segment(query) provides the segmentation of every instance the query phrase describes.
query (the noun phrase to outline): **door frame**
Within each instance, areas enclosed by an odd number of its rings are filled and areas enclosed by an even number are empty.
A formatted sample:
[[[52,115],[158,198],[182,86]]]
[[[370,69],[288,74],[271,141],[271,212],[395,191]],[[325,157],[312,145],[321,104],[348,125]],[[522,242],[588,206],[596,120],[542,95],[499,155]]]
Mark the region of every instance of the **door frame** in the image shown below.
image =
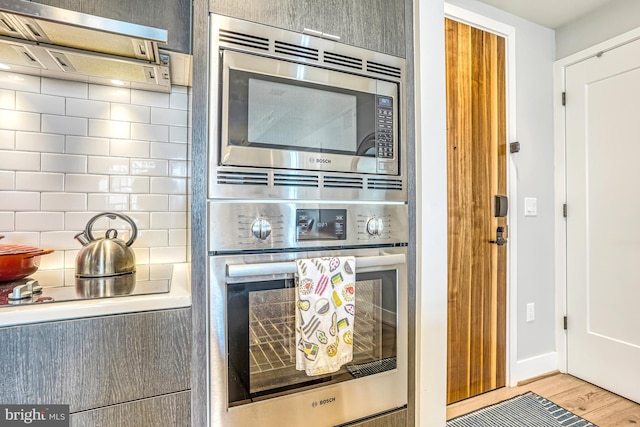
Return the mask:
[[[508,214],[508,241],[506,289],[507,287],[506,328],[506,385],[511,387],[517,385],[518,381],[532,376],[518,368],[517,353],[517,212],[517,183],[515,179],[510,179],[517,177],[517,172],[514,154],[507,152],[507,191],[510,203],[510,208]],[[506,96],[506,144],[509,148],[509,143],[517,141],[516,122],[516,33],[515,28],[506,24],[457,6],[444,2],[445,17],[505,38]]]
[[[555,282],[556,296],[556,346],[559,370],[565,374],[568,370],[568,336],[564,327],[564,318],[567,313],[567,232],[566,221],[563,215],[563,205],[566,201],[566,122],[565,109],[562,103],[562,94],[566,89],[565,72],[568,67],[612,49],[631,42],[640,39],[640,27],[639,27],[558,60],[554,62],[554,121],[554,137],[555,175],[554,179],[556,215],[555,222],[556,272]],[[570,103],[570,93],[567,99]],[[570,215],[570,207],[568,209]]]

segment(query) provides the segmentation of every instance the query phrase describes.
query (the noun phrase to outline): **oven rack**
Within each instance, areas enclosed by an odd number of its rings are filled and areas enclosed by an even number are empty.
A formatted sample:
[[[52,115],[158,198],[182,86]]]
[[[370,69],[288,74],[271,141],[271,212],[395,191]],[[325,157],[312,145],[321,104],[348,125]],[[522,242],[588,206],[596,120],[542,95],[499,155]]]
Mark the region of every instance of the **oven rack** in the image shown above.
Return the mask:
[[[249,334],[250,370],[252,374],[264,373],[280,369],[295,368],[296,347],[294,326],[296,321],[294,315],[273,319],[260,319],[253,317],[250,321]],[[377,357],[376,352],[380,351],[380,344],[375,341],[379,341],[380,335],[376,330],[377,324],[374,318],[364,315],[357,318],[354,327],[354,340],[353,347],[354,361],[361,360],[370,360]]]

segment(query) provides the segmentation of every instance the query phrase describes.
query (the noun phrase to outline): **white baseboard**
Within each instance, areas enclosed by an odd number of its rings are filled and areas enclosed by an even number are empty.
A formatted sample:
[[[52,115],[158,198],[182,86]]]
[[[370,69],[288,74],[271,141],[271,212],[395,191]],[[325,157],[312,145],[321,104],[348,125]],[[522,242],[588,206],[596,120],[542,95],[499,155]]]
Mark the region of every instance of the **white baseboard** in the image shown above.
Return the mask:
[[[551,352],[549,353],[522,360],[517,361],[515,367],[512,371],[510,377],[509,386],[514,387],[521,381],[540,376],[559,369],[558,356],[557,352]]]

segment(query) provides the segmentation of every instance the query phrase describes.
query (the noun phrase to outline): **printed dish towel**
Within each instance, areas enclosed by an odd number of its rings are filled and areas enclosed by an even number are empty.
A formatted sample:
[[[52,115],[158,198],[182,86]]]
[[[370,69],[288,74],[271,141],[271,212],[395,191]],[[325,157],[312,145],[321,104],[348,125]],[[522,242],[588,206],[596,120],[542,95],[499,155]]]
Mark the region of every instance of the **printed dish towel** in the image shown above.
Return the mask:
[[[305,371],[308,376],[321,375],[338,371],[343,364],[350,362],[353,358],[353,337],[355,309],[355,257],[334,257],[330,258],[297,259],[296,328],[296,369]]]

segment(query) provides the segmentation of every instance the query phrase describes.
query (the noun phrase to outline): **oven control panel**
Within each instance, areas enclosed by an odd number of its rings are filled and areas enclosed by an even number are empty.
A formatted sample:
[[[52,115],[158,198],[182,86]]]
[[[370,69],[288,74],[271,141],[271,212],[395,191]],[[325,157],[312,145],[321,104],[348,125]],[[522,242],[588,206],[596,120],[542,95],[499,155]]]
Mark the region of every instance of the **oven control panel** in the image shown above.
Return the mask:
[[[208,210],[209,222],[209,249],[210,253],[245,251],[279,250],[285,249],[339,247],[404,244],[408,242],[408,207],[403,204],[354,204],[262,203],[224,202],[209,202]]]

